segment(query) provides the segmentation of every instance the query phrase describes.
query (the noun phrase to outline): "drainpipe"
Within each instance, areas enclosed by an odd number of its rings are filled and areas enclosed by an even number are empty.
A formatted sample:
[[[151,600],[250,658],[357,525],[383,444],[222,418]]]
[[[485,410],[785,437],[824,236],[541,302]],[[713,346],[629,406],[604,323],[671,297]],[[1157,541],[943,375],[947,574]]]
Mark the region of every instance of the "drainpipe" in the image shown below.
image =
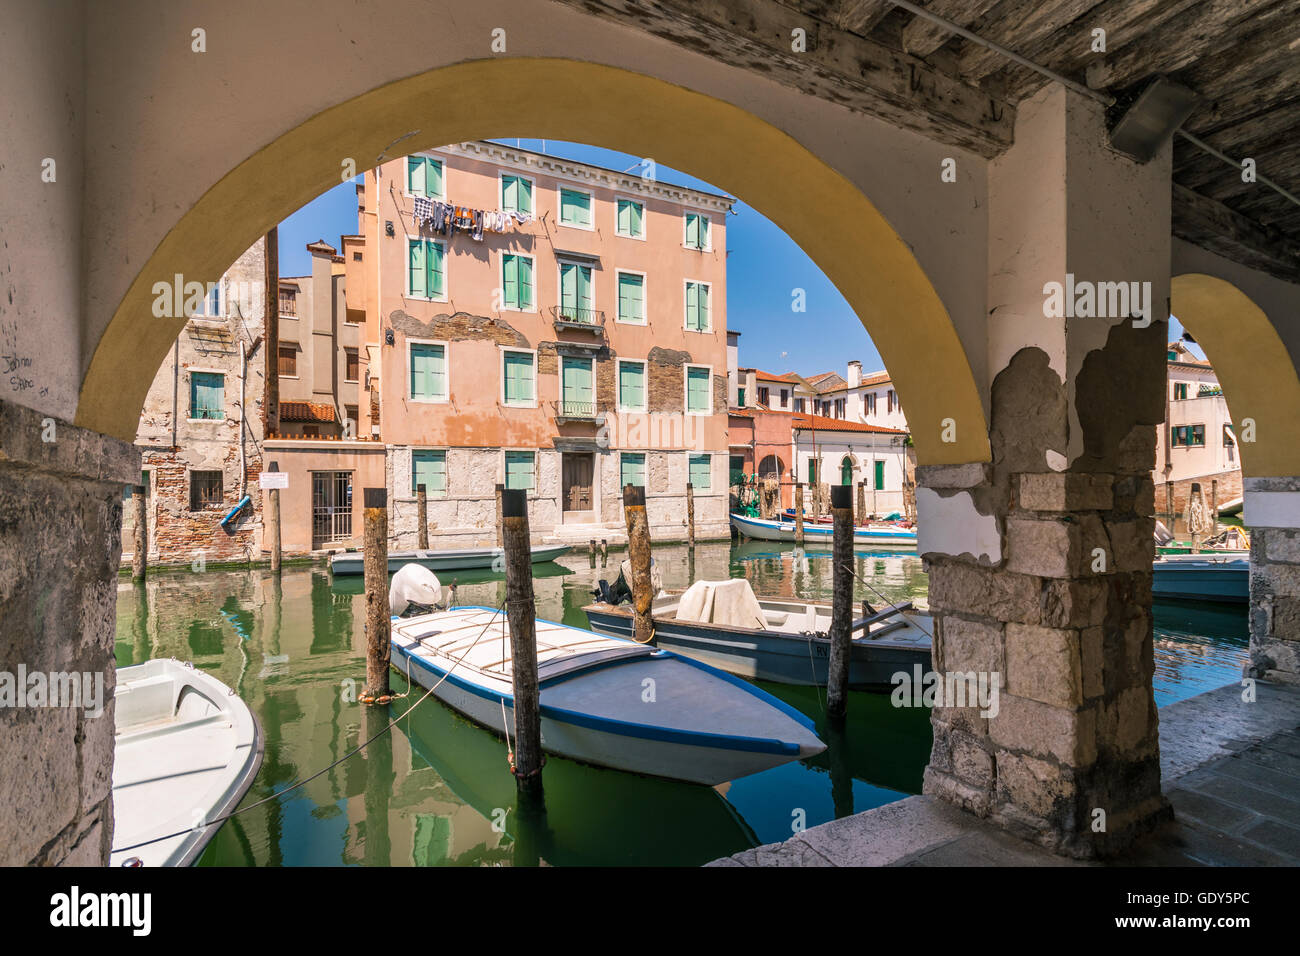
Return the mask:
[[[247,360],[246,343],[241,337],[240,344],[240,436],[239,440],[240,452],[240,477],[239,481],[241,494],[246,491],[246,455],[245,440],[246,418],[246,380]]]
[[[179,376],[179,336],[174,343],[173,366],[173,399],[172,422],[172,450],[176,450],[178,437],[177,429]]]

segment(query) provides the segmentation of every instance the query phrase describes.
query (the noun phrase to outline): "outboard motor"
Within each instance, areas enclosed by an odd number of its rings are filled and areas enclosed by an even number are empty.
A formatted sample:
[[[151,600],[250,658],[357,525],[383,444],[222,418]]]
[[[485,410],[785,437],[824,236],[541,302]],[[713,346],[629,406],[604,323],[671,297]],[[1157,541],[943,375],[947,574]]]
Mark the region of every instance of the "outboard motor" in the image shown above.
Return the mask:
[[[413,563],[402,566],[393,576],[389,591],[390,613],[396,616],[427,613],[438,607],[442,597],[442,587],[436,575],[426,567]]]
[[[605,579],[599,580],[597,588],[593,589],[592,593],[599,602],[615,606],[625,601],[631,603],[633,594],[630,582],[632,574],[630,559],[626,559],[620,563],[620,574],[612,585]],[[650,573],[652,594],[658,594],[662,589],[662,576],[655,560],[652,557]]]

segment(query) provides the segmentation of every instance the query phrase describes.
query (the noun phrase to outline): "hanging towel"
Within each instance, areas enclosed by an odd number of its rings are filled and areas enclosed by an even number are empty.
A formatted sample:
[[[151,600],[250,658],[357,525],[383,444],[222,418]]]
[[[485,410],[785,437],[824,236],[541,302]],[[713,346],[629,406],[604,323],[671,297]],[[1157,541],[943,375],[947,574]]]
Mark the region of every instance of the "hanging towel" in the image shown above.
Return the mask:
[[[414,218],[417,231],[423,226],[426,220],[432,218],[432,203],[428,198],[422,197],[415,197],[414,202]]]

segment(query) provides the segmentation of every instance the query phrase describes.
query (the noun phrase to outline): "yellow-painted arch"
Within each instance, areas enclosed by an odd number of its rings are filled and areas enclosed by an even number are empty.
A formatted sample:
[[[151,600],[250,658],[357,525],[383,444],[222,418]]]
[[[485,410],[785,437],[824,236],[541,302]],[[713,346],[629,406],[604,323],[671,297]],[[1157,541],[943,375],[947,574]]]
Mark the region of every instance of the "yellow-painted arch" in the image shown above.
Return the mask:
[[[1171,313],[1191,332],[1214,367],[1239,435],[1247,418],[1255,422],[1255,442],[1238,441],[1243,477],[1300,476],[1300,378],[1285,346],[1265,312],[1241,290],[1228,281],[1207,274],[1191,273],[1173,277],[1171,288]]]
[[[179,274],[202,281],[217,277],[262,234],[294,210],[339,183],[343,160],[353,158],[358,171],[412,151],[460,141],[522,136],[574,141],[612,148],[686,171],[735,194],[776,223],[816,262],[857,313],[886,362],[908,415],[920,465],[989,461],[988,427],[970,365],[946,309],[908,247],[860,189],[783,131],[727,102],[645,75],[598,64],[551,58],[492,58],[443,67],[382,86],[318,114],[252,154],[215,184],[169,231],[131,285],[95,349],[82,384],[76,424],[132,440],[148,387],[184,322],[152,316],[153,285]],[[940,440],[945,419],[955,420],[955,441]]]

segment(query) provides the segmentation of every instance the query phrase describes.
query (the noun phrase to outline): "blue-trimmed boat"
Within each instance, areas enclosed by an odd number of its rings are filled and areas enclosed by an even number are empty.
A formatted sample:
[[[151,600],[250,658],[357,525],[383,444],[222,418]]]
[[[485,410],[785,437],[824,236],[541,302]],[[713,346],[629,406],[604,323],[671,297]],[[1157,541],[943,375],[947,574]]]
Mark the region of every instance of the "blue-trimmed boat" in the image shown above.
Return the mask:
[[[713,786],[825,751],[810,719],[766,692],[717,669],[658,648],[540,619],[536,621],[542,740],[544,750],[593,765]],[[514,734],[511,652],[505,613],[486,607],[465,606],[408,618],[392,618],[392,665],[449,706],[498,734]]]
[[[796,529],[793,521],[779,521],[750,517],[733,512],[730,516],[731,525],[740,535],[753,539],[796,543]],[[901,548],[915,548],[917,541],[916,529],[887,524],[857,525],[854,530],[854,544],[861,546],[883,546]],[[814,542],[827,544],[832,540],[832,525],[808,522],[804,526],[804,543]]]
[[[1190,600],[1230,603],[1247,603],[1249,599],[1249,557],[1237,554],[1216,554],[1211,551],[1192,554],[1174,554],[1158,556],[1153,563],[1152,593],[1154,598]]]

